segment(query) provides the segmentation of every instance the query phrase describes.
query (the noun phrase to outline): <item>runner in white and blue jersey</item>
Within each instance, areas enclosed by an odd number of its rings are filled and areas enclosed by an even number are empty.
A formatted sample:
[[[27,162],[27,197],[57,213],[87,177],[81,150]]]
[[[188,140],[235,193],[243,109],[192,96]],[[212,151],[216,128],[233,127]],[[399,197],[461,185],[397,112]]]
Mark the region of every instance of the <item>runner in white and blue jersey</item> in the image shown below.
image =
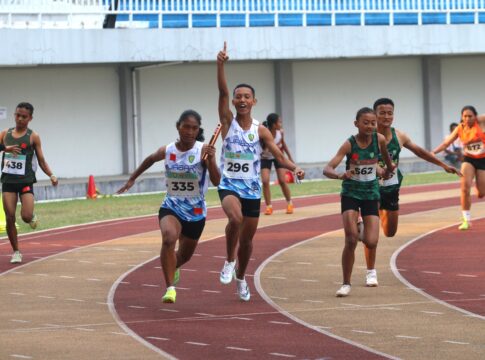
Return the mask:
[[[217,75],[219,94],[218,108],[223,142],[220,168],[222,176],[220,184],[218,188],[223,210],[228,218],[228,223],[225,229],[227,258],[220,275],[220,281],[224,284],[229,284],[235,276],[238,295],[242,301],[249,301],[250,297],[249,288],[245,279],[245,273],[252,251],[252,240],[257,229],[260,211],[261,195],[260,165],[262,149],[262,144],[272,153],[277,161],[284,167],[296,173],[299,178],[304,178],[304,172],[291,161],[285,158],[276,144],[270,131],[251,116],[251,109],[256,103],[255,92],[253,87],[247,84],[239,84],[234,88],[232,103],[236,110],[235,117],[230,108],[229,92],[224,70],[224,64],[228,59],[225,43],[223,50],[218,53],[217,60]],[[238,265],[236,270],[236,249],[239,242],[239,247],[237,253]]]
[[[159,211],[159,222],[162,235],[162,245],[160,258],[167,288],[166,292],[162,299],[163,303],[174,303],[176,299],[175,286],[179,279],[181,266],[190,260],[194,252],[205,225],[206,213],[205,194],[207,190],[209,177],[212,184],[218,186],[220,179],[220,175],[215,158],[215,148],[202,142],[204,138],[200,115],[192,110],[186,110],[180,117],[176,124],[179,135],[179,140],[162,147],[146,158],[130,177],[126,184],[117,193],[124,193],[134,185],[136,178],[158,161],[165,161],[165,172],[167,193]],[[179,240],[179,248],[175,251],[176,241]],[[207,159],[203,160],[204,154],[207,154]]]

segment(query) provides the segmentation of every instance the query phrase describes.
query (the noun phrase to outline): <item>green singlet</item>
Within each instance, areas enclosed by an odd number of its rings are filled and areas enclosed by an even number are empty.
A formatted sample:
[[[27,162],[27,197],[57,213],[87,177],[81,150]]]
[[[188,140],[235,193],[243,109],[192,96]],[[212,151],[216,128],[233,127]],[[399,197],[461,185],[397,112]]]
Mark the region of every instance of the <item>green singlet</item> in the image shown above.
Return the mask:
[[[33,163],[34,149],[31,143],[31,135],[33,131],[31,129],[27,129],[26,133],[19,138],[14,138],[12,134],[14,128],[9,128],[4,139],[4,145],[8,146],[13,145],[18,145],[21,149],[21,153],[17,155],[14,155],[10,153],[3,153],[2,163],[1,167],[2,171],[1,179],[1,183],[19,184],[28,183],[35,183],[36,179],[35,172],[32,165]]]
[[[346,170],[352,170],[352,178],[344,180],[342,183],[341,195],[361,200],[380,200],[379,186],[376,174],[379,151],[377,133],[375,132],[372,136],[372,141],[367,148],[363,149],[359,147],[354,136],[351,136],[348,140],[351,144],[351,152],[347,154],[346,165]]]
[[[392,136],[391,141],[387,145],[387,149],[391,158],[392,162],[397,165],[397,178],[395,173],[389,180],[383,180],[380,184],[380,191],[384,193],[390,193],[395,191],[399,191],[403,178],[403,176],[398,167],[399,163],[399,158],[401,149],[395,129],[391,127]],[[379,164],[381,167],[385,167],[385,163],[382,159],[382,155],[379,153]]]

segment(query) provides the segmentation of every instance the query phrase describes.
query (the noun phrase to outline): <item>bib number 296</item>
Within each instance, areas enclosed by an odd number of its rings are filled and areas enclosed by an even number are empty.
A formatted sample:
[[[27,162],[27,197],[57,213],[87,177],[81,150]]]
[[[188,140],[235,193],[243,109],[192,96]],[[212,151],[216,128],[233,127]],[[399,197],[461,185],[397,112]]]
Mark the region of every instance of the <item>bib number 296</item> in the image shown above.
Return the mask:
[[[231,172],[242,172],[246,173],[249,172],[249,164],[247,163],[239,164],[241,163],[233,162],[228,162],[227,165],[228,165],[227,170]]]

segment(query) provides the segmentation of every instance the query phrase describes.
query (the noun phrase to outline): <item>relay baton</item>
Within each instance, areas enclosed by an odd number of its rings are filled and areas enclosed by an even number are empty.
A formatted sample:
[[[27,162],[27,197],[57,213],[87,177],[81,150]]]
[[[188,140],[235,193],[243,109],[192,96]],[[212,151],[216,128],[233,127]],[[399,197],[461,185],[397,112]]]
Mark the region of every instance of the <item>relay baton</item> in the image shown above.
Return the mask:
[[[209,145],[213,146],[216,142],[221,130],[221,125],[219,122],[209,142]],[[208,155],[207,156],[207,152],[203,157],[203,160],[206,160]]]

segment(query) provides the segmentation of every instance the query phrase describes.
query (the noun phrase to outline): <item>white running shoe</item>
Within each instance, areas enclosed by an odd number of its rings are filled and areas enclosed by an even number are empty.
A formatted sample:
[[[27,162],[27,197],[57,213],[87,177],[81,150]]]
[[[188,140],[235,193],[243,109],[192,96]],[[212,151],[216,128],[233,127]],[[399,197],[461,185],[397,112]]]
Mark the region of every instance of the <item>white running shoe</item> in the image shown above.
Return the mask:
[[[366,279],[366,286],[369,287],[376,287],[378,286],[377,273],[375,269],[371,269],[373,270],[367,270]]]
[[[233,262],[231,262],[225,261],[223,268],[221,271],[220,276],[220,282],[223,284],[229,284],[235,276],[234,272],[236,263],[235,259]]]
[[[30,222],[29,221],[29,225],[32,229],[36,229],[38,227],[39,221],[38,216],[37,218],[36,214],[33,214],[33,216]]]
[[[340,289],[336,292],[336,296],[339,297],[345,297],[349,295],[351,288],[351,286],[347,284],[343,284]]]
[[[15,263],[21,263],[22,261],[22,255],[19,251],[15,251],[12,256],[10,262],[10,263],[14,264]]]
[[[245,279],[241,280],[240,280],[236,278],[237,288],[237,292],[240,299],[244,301],[249,301],[250,299],[250,293],[249,288]]]

